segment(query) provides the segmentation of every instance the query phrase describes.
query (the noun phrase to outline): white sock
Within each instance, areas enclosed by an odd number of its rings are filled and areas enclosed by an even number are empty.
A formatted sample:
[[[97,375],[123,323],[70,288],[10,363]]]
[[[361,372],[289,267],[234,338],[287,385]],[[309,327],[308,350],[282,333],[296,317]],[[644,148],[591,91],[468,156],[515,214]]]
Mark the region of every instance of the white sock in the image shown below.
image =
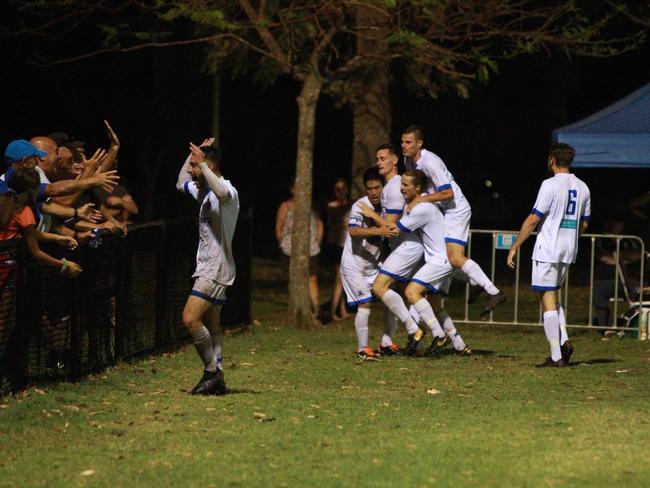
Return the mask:
[[[567,331],[566,320],[563,307],[558,303],[558,311],[560,327],[560,344],[562,345],[569,340]]]
[[[191,333],[193,343],[204,364],[204,370],[212,372],[216,372],[216,363],[213,349],[211,336],[208,330],[205,326],[200,326],[202,327]]]
[[[494,285],[477,263],[470,259],[468,259],[461,268],[464,273],[479,286],[485,290],[489,295],[495,295],[499,293],[499,289],[494,286]]]
[[[223,331],[220,327],[218,331],[219,332],[211,334],[213,349],[215,359],[216,367],[219,369],[223,370],[223,340],[224,338]]]
[[[409,308],[409,313],[413,318],[417,325],[418,324],[420,323],[421,317],[414,305],[411,305]]]
[[[398,321],[397,317],[390,312],[386,307],[384,310],[384,328],[382,337],[381,342],[381,347],[387,347],[393,345],[393,339],[396,333],[398,325]]]
[[[560,338],[560,334],[559,315],[557,311],[548,311],[543,313],[543,322],[545,333],[551,349],[551,357],[553,361],[557,361],[561,359]]]
[[[461,335],[457,331],[450,316],[449,315],[446,310],[442,310],[435,315],[442,326],[447,335],[451,340],[455,349],[461,351],[465,349],[466,345]]]
[[[417,332],[418,328],[417,324],[409,313],[400,295],[394,291],[389,289],[381,299],[383,302],[389,309],[405,326],[408,334],[412,334]]]
[[[365,308],[359,307],[356,313],[354,323],[357,336],[358,346],[358,351],[368,346],[368,325],[370,312],[370,308]]]
[[[429,302],[425,298],[421,298],[419,301],[414,304],[415,309],[416,309],[420,316],[425,322],[430,329],[433,336],[437,338],[441,338],[445,336],[445,334],[437,320]]]
[[[468,283],[472,286],[477,286],[477,283],[466,274],[460,269],[456,269],[455,272],[452,277],[453,279],[457,279],[464,282]]]

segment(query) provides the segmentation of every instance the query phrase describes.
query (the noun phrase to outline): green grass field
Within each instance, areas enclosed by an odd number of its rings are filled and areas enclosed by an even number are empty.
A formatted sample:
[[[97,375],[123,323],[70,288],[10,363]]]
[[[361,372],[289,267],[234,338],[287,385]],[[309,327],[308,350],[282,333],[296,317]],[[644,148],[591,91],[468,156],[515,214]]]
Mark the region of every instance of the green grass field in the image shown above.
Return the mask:
[[[201,367],[192,347],[117,366],[77,383],[44,384],[0,401],[0,486],[568,486],[649,486],[650,474],[648,459],[650,431],[650,352],[648,344],[630,339],[603,340],[592,332],[572,332],[576,352],[571,367],[557,370],[533,368],[548,354],[542,328],[519,329],[481,325],[458,327],[477,354],[463,359],[445,353],[438,358],[386,358],[376,362],[362,362],[353,355],[356,344],[351,320],[314,331],[296,330],[283,324],[285,294],[270,282],[256,288],[254,315],[262,322],[247,331],[226,337],[226,379],[233,393],[222,397],[191,397],[187,392],[200,377]],[[371,317],[373,344],[380,338],[380,309]]]

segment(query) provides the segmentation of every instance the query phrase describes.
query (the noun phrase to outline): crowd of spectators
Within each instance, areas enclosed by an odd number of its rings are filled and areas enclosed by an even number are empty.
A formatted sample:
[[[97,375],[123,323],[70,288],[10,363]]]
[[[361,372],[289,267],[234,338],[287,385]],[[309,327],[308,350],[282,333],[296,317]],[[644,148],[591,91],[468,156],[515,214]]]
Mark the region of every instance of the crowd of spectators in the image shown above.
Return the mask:
[[[133,199],[119,182],[117,166],[120,140],[108,122],[104,120],[110,147],[89,152],[84,142],[61,132],[54,132],[46,136],[37,135],[28,139],[19,139],[9,142],[4,153],[6,168],[0,179],[0,241],[22,239],[30,253],[37,262],[57,268],[68,277],[75,277],[84,270],[73,260],[55,258],[41,249],[39,242],[54,242],[72,250],[78,246],[96,243],[102,234],[127,235],[127,226],[138,212],[138,208]],[[0,253],[0,262],[14,261],[11,247]]]

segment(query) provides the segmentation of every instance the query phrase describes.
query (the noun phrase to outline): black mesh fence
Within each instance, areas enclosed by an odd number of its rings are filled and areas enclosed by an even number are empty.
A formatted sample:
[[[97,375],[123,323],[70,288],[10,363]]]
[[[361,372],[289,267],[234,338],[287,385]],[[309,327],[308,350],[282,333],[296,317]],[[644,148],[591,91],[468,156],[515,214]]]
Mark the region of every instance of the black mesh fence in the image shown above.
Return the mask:
[[[70,379],[105,368],[119,360],[154,351],[186,339],[187,333],[181,322],[182,309],[191,289],[197,243],[196,221],[187,219],[177,219],[132,226],[125,238],[105,237],[95,249],[85,246],[72,253],[51,247],[44,248],[48,253],[78,262],[84,271],[77,279],[67,279],[56,269],[34,264],[21,241],[0,243],[0,393],[22,388],[34,379]],[[229,327],[250,322],[250,289],[252,218],[244,214],[239,220],[233,244],[237,268],[237,280],[227,291],[228,303],[222,308],[222,325]]]

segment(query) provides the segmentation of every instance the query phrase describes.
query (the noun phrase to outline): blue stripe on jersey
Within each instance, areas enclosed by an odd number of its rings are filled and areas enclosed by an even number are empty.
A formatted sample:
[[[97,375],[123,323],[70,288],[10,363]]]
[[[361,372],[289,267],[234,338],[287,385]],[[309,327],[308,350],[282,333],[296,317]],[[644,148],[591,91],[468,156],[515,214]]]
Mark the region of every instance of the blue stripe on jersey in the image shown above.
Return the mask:
[[[403,210],[395,209],[386,209],[386,213],[389,214],[396,214],[398,215],[403,213]]]
[[[366,303],[375,301],[376,300],[374,296],[370,297],[368,297],[358,301],[347,301],[347,304],[350,306],[358,306],[358,305]]]
[[[453,243],[461,245],[465,247],[467,246],[467,242],[461,240],[448,237],[445,237],[445,242],[448,243]]]
[[[581,221],[590,222],[591,220],[591,215],[587,215],[589,216],[581,216],[580,219]]]
[[[409,279],[392,273],[382,268],[379,271],[380,274],[383,274],[392,278],[400,282],[404,282],[404,283],[409,281]]]
[[[191,290],[190,295],[192,295],[198,297],[207,301],[214,304],[225,304],[227,300],[223,299],[219,299],[211,297],[208,295],[203,293],[196,290]]]
[[[531,212],[531,213],[536,215],[537,216],[541,218],[544,217],[544,214],[535,208],[533,208]]]
[[[404,232],[409,233],[412,231],[406,227],[399,221],[397,221],[396,224],[398,228]]]
[[[190,194],[189,187],[189,181],[186,181],[183,186],[184,190],[187,194]]]
[[[436,187],[436,191],[439,192],[447,189],[451,189],[452,188],[451,184],[445,184],[438,187]]]
[[[531,285],[532,290],[537,292],[552,291],[558,290],[562,287],[558,286],[543,286]]]
[[[38,188],[37,201],[40,202],[45,202],[48,198],[45,194],[48,184],[46,183],[41,183]]]
[[[432,286],[431,284],[418,279],[411,279],[411,282],[414,282],[419,284],[426,288],[428,291],[434,294],[438,294],[439,290]]]

